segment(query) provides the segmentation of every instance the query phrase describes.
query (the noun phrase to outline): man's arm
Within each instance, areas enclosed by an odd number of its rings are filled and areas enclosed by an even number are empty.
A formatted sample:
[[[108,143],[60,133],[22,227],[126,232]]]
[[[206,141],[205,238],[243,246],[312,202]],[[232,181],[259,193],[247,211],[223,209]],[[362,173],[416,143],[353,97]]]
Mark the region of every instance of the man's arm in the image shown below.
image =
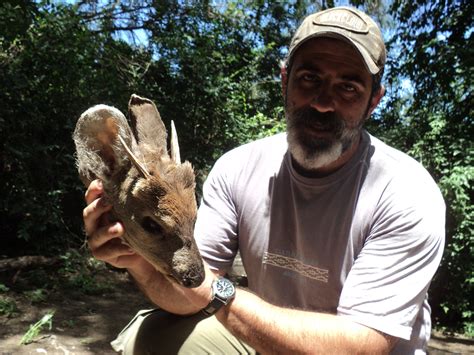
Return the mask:
[[[262,354],[270,353],[295,354],[335,353],[340,354],[371,353],[381,354],[388,353],[398,339],[353,322],[342,316],[290,309],[273,306],[251,293],[242,289],[238,289],[235,297],[229,305],[221,308],[216,315],[220,322],[234,335],[251,346]],[[188,289],[171,283],[160,274],[155,272],[150,274],[150,279],[141,279],[140,275],[133,275],[143,292],[155,303],[167,311],[178,314],[190,314],[195,313],[206,307],[210,300],[210,285],[216,274],[211,271],[206,266],[206,280],[199,288]]]
[[[318,353],[327,354],[335,353],[340,354],[354,354],[373,353],[380,354],[389,353],[397,339],[375,330],[353,322],[342,316],[290,309],[273,306],[249,292],[238,288],[235,299],[228,305],[219,311],[216,316],[223,325],[236,336],[261,353],[304,354],[314,354]]]
[[[204,262],[206,273],[205,281],[198,287],[194,288],[185,288],[169,281],[160,273],[153,269],[145,273],[129,266],[128,271],[137,283],[140,289],[151,301],[162,309],[175,314],[188,315],[196,313],[206,307],[211,302],[211,285],[213,281],[219,273],[211,271]]]
[[[88,236],[87,242],[93,256],[118,268],[126,268],[137,283],[142,292],[154,303],[163,309],[175,314],[191,314],[197,312],[209,304],[211,296],[211,283],[217,273],[212,272],[206,267],[206,276],[204,281],[199,287],[192,289],[183,288],[171,282],[160,273],[154,269],[152,265],[122,242],[121,236],[125,232],[121,222],[112,223],[108,222],[107,213],[111,209],[110,205],[105,204],[102,198],[102,186],[99,180],[94,180],[86,191],[85,197],[87,205],[84,209],[83,214],[86,235]]]
[[[280,353],[349,352],[388,352],[393,338],[386,338],[379,332],[336,316],[281,308],[267,303],[247,291],[238,289],[235,299],[227,306],[222,308],[217,314],[218,319],[235,335],[262,353]],[[199,311],[208,305],[211,297],[211,281],[221,272],[211,271],[206,265],[206,277],[202,285],[192,289],[184,288],[170,282],[143,258],[121,242],[120,237],[124,231],[120,223],[110,224],[105,217],[110,208],[101,200],[102,189],[99,181],[93,181],[85,194],[88,205],[84,210],[84,221],[89,246],[93,255],[98,259],[120,268],[126,268],[151,301],[167,311],[178,314],[191,314]]]

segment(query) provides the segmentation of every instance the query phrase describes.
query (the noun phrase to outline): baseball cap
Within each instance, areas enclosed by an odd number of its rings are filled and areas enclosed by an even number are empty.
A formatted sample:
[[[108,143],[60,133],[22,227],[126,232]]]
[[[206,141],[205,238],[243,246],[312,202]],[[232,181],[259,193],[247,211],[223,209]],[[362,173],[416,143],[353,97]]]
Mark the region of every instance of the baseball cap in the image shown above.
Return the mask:
[[[384,67],[386,56],[386,51],[381,32],[377,24],[366,14],[354,8],[346,7],[336,7],[315,13],[306,17],[295,33],[291,41],[287,61],[290,62],[292,57],[298,48],[309,39],[317,37],[329,37],[340,38],[347,41],[353,45],[361,55],[370,73],[375,75]]]

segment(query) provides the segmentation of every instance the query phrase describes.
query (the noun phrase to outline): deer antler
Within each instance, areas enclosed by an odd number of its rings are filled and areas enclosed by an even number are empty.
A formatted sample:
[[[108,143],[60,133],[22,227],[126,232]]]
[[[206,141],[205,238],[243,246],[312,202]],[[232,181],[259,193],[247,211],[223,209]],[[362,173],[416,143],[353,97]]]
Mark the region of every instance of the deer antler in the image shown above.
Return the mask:
[[[147,178],[147,179],[151,177],[151,176],[144,166],[139,162],[137,158],[132,152],[128,146],[120,135],[118,135],[118,138],[120,142],[124,148],[131,161],[138,170],[142,175],[143,177]]]
[[[171,119],[171,140],[170,144],[171,152],[171,158],[175,163],[176,164],[181,164],[180,153],[178,139],[176,130],[173,119],[172,121]]]

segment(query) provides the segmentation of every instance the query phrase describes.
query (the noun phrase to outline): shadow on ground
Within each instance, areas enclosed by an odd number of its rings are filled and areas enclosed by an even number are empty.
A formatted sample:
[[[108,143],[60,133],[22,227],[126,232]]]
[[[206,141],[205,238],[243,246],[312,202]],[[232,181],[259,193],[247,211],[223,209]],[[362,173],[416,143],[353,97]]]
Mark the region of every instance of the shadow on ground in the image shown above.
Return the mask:
[[[90,295],[68,289],[49,292],[47,297],[44,301],[31,304],[31,298],[15,291],[13,287],[6,293],[2,293],[3,297],[15,300],[17,312],[9,317],[4,315],[0,316],[0,354],[81,354],[114,354],[110,342],[140,309],[152,308],[151,306],[129,279],[126,273],[109,270],[102,270],[102,277],[106,277],[110,284],[107,292]],[[20,345],[20,341],[29,327],[50,311],[54,311],[52,328],[45,327],[33,343],[26,345]]]
[[[101,268],[95,278],[103,283],[107,281],[108,286],[106,290],[89,295],[67,287],[49,290],[46,298],[38,302],[32,302],[33,297],[21,288],[21,275],[8,275],[10,284],[9,289],[0,291],[0,301],[5,299],[14,300],[17,310],[9,316],[0,315],[0,354],[64,354],[71,355],[78,354],[82,355],[93,354],[115,354],[109,344],[139,310],[152,307],[129,278],[127,273],[105,268]],[[429,345],[429,355],[454,354],[474,354],[474,340],[446,336],[435,332]],[[27,345],[20,345],[21,339],[29,327],[51,311],[55,311],[51,329],[45,328],[33,342]],[[0,283],[6,284],[5,275],[1,275]],[[54,276],[55,269],[49,269],[50,276]],[[11,282],[12,277],[16,278],[15,282]]]

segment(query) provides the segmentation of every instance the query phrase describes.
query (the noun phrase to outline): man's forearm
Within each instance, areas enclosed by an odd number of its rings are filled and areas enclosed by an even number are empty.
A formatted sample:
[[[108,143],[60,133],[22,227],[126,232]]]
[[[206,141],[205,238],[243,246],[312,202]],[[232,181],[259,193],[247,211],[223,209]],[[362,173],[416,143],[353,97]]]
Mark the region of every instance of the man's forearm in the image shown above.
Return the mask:
[[[375,353],[379,354],[388,353],[395,340],[372,329],[350,321],[344,317],[327,314],[288,309],[274,306],[262,300],[256,296],[244,290],[239,289],[234,300],[227,306],[217,313],[217,317],[226,328],[239,338],[254,348],[260,353],[290,353],[294,354],[309,353],[313,354],[318,353],[328,354],[333,353],[341,354],[346,353]]]
[[[211,271],[205,263],[205,278],[201,285],[195,288],[185,288],[178,285],[174,282],[169,281],[165,276],[154,269],[147,263],[135,268],[127,270],[134,279],[141,290],[151,301],[162,309],[175,314],[188,315],[196,313],[208,305],[211,299],[211,285],[216,276],[220,274],[219,271]]]
[[[141,291],[149,298],[149,300],[161,308],[171,313],[184,315],[189,314],[193,314],[199,311],[202,307],[190,302],[189,298],[185,291],[182,287],[178,287],[173,283],[172,283],[161,274],[157,272],[152,273],[148,275],[141,275],[129,270],[130,275],[133,277]]]

